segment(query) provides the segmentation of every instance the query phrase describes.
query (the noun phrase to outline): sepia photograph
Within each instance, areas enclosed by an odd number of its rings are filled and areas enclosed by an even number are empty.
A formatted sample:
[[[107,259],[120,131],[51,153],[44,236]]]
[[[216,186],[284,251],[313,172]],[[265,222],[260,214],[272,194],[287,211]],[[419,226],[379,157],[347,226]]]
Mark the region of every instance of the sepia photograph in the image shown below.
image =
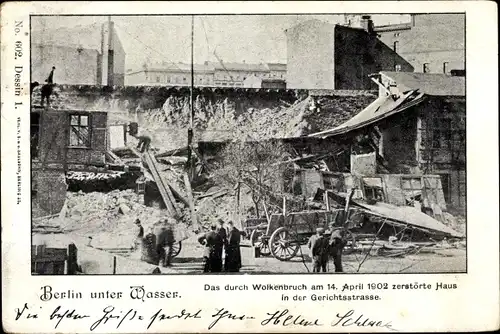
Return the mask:
[[[467,273],[466,40],[465,13],[338,14],[54,15],[30,15],[31,275],[139,275],[338,274],[394,274]]]

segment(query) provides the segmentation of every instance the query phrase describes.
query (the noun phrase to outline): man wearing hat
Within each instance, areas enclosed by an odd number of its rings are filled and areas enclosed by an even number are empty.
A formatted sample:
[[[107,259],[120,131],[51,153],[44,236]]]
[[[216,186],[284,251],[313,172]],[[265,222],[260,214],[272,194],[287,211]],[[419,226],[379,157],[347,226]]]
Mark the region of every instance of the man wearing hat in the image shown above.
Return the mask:
[[[211,230],[197,239],[199,243],[205,246],[204,257],[204,272],[222,272],[222,257],[223,241],[219,234],[216,231],[217,227],[215,224],[211,226]]]
[[[311,251],[311,255],[313,259],[313,272],[327,272],[327,267],[329,252],[329,243],[328,239],[323,236],[325,231],[322,227],[316,229],[316,234],[310,238],[308,243],[308,247]]]
[[[345,247],[346,243],[344,236],[345,232],[344,228],[338,227],[333,229],[330,239],[330,244],[335,267],[335,272],[343,272],[342,263],[342,256],[343,248]]]

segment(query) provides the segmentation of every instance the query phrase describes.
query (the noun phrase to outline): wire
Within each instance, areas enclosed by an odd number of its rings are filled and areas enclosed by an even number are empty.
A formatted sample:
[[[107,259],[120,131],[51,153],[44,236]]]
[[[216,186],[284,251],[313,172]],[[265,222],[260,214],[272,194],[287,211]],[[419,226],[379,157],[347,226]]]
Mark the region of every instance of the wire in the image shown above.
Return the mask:
[[[161,56],[164,57],[168,58],[170,57],[160,52],[146,44],[128,32],[122,27],[118,27],[115,23],[115,27],[117,27],[123,32],[131,37],[149,49],[155,52]],[[171,65],[164,69],[166,70],[172,67],[172,65],[176,67],[178,68],[176,69],[182,70],[177,64],[173,62],[169,62],[170,64]]]

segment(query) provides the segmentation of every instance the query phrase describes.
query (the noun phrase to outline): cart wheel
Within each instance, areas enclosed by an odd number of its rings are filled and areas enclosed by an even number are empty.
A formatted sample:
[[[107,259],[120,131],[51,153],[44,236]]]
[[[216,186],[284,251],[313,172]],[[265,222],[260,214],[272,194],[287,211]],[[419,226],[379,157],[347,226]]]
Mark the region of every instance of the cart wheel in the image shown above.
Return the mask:
[[[257,229],[255,229],[252,233],[250,238],[252,246],[255,247],[259,247],[260,249],[260,253],[265,256],[267,256],[271,254],[271,252],[269,248],[268,243],[263,241],[263,232]]]
[[[178,243],[174,243],[174,245],[172,247],[172,257],[174,257],[178,256],[182,248],[182,243],[180,240]]]
[[[296,255],[300,248],[297,236],[293,233],[286,227],[281,227],[273,232],[269,241],[269,246],[271,250],[272,255],[276,258],[282,261],[287,261],[291,259]]]

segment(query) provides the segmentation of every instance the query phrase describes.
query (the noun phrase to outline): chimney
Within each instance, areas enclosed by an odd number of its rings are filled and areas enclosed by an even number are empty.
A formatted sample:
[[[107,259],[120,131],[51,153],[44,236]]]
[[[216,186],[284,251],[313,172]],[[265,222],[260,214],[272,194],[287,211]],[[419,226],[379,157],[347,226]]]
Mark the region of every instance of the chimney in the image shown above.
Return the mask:
[[[114,31],[113,23],[110,16],[108,16],[107,22],[103,23],[101,33],[101,73],[100,77],[101,81],[100,84],[104,85],[113,86],[114,84],[114,79],[113,75],[114,71],[114,61],[113,38],[113,29]]]
[[[370,15],[363,15],[361,21],[362,28],[368,33],[371,34],[375,33],[374,32],[374,25]]]

